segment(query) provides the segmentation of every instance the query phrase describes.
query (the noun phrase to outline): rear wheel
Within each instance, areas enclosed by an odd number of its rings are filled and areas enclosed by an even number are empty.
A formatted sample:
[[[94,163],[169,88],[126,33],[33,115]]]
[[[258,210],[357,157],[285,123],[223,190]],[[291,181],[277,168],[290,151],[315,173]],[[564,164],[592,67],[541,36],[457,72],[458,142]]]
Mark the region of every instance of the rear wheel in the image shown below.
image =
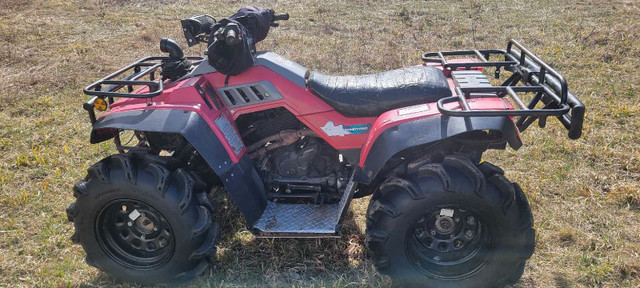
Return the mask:
[[[505,178],[501,169],[489,163],[475,164],[465,156],[448,156],[440,163],[429,163],[416,168],[401,177],[394,176],[384,182],[372,197],[367,213],[367,241],[374,254],[375,265],[381,273],[391,276],[395,285],[414,287],[498,287],[517,282],[523,273],[525,262],[533,252],[535,236],[532,216],[526,197],[518,185],[512,183]]]
[[[153,156],[142,154],[121,154],[108,157],[89,168],[87,177],[74,185],[74,196],[78,199],[66,209],[70,221],[74,222],[75,230],[72,240],[81,244],[87,254],[86,259],[88,264],[104,271],[118,280],[147,284],[164,283],[178,283],[191,280],[206,269],[208,265],[207,260],[215,255],[215,243],[218,238],[218,225],[211,220],[213,206],[202,182],[196,177],[181,168],[171,172]]]

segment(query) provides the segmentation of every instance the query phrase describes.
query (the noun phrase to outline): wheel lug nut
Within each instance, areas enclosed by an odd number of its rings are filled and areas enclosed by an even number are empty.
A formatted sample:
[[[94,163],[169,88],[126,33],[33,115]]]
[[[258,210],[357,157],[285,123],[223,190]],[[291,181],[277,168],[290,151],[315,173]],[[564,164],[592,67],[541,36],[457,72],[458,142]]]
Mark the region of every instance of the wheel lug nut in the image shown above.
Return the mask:
[[[455,247],[458,248],[462,247],[462,241],[460,240],[455,240],[454,243]]]
[[[473,238],[475,233],[471,230],[466,230],[465,232],[465,236],[469,238]]]
[[[430,230],[430,234],[433,236],[437,235],[436,234],[436,233],[435,229],[431,229],[433,230]]]
[[[468,216],[466,220],[467,224],[471,225],[475,225],[476,223],[476,221],[474,217],[472,216]]]
[[[129,221],[128,223],[127,221],[127,225],[131,227],[133,224],[133,223]]]
[[[433,243],[433,239],[432,238],[428,238],[424,240],[424,244],[425,244],[430,247]]]
[[[456,237],[455,236],[454,234],[450,234],[450,238],[452,239]]]

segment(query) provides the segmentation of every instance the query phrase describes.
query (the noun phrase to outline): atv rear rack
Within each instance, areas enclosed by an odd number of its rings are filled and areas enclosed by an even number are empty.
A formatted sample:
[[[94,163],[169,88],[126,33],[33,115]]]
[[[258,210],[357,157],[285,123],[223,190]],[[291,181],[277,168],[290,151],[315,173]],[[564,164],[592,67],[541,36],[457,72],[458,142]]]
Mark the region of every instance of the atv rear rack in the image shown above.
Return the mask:
[[[452,71],[476,69],[482,67],[496,67],[495,78],[500,78],[500,67],[513,73],[499,86],[473,86],[459,87],[455,90],[457,95],[441,99],[437,103],[439,111],[444,115],[456,117],[487,117],[500,116],[519,117],[516,124],[520,131],[527,129],[535,120],[539,120],[539,126],[544,127],[548,116],[556,116],[568,131],[569,138],[576,139],[581,136],[585,109],[584,104],[568,90],[566,79],[546,63],[514,40],[510,40],[506,50],[472,50],[432,52],[423,54],[422,60],[427,63],[439,63],[444,69]],[[467,100],[475,98],[492,97],[503,97],[507,96],[517,104],[514,110],[474,110],[469,107]],[[474,61],[462,62],[456,61],[448,62],[446,56],[467,56],[474,57]],[[535,93],[535,95],[526,106],[518,93]],[[462,110],[455,110],[447,108],[443,104],[458,101]],[[487,61],[493,56],[504,57],[504,61]],[[540,108],[535,107],[540,103],[545,105]]]
[[[97,98],[107,98],[112,105],[114,97],[133,98],[151,98],[162,94],[163,90],[163,82],[162,78],[156,79],[156,70],[161,67],[164,60],[170,60],[171,58],[167,56],[152,56],[143,58],[127,66],[116,71],[84,88],[83,91],[86,95],[94,96],[90,100],[83,104],[83,108],[89,112],[89,116],[92,124],[95,123],[96,119],[94,108],[94,103]],[[147,93],[134,93],[134,87],[145,86],[149,89]],[[204,57],[196,56],[185,57],[197,64],[205,59]],[[150,81],[144,81],[138,80],[148,75]],[[127,86],[127,93],[120,92],[118,91]],[[118,79],[118,77],[131,72],[128,76]]]

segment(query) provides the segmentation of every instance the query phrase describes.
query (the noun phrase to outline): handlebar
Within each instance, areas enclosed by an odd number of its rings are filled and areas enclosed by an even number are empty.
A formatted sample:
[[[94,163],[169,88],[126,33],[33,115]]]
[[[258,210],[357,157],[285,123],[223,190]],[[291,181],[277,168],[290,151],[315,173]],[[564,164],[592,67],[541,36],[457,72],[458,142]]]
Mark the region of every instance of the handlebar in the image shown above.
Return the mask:
[[[224,34],[224,38],[227,45],[231,46],[235,45],[241,41],[238,37],[239,32],[240,32],[238,27],[234,24],[229,24],[225,27]]]
[[[273,15],[271,21],[284,21],[289,20],[289,14],[287,13],[275,14],[275,11]]]
[[[215,25],[216,21],[212,16],[206,14],[180,20],[186,40],[189,47],[193,46],[201,42],[206,42],[205,38],[203,38],[203,35],[209,35],[212,31],[212,27]]]
[[[211,32],[211,36],[215,38],[217,42],[218,41],[224,41],[229,46],[233,46],[239,43],[241,39],[241,32],[239,27],[234,23],[230,23],[223,27],[222,27],[216,31]],[[283,13],[277,14],[273,10],[269,9],[268,12],[270,15],[270,26],[277,27],[279,24],[274,21],[284,21],[288,20],[291,16],[287,13]],[[207,15],[202,15],[210,17],[215,24],[215,20],[211,17]],[[197,19],[196,17],[185,20],[190,20]],[[186,36],[188,29],[184,29]],[[183,28],[188,28],[183,25]],[[186,22],[184,19],[182,23]],[[187,37],[188,41],[189,43],[189,37]]]

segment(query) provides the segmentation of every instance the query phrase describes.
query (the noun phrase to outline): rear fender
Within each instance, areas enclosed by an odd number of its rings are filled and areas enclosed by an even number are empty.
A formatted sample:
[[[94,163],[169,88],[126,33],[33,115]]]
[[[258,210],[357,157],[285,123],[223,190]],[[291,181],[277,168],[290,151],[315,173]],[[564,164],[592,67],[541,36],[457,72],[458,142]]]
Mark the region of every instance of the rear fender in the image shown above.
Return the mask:
[[[514,149],[520,148],[522,144],[519,132],[512,120],[507,117],[450,117],[439,114],[436,109],[430,109],[429,104],[425,104],[422,113],[417,112],[415,117],[403,117],[401,109],[389,111],[379,117],[372,128],[372,132],[369,136],[369,140],[361,152],[359,165],[354,180],[361,183],[370,184],[376,177],[386,162],[398,153],[410,148],[432,143],[465,133],[476,131],[498,131],[506,142]],[[419,110],[419,106],[414,106],[406,109],[415,109]],[[427,111],[437,111],[432,114]]]
[[[182,135],[196,150],[203,158],[217,175],[221,178],[232,199],[246,218],[248,226],[252,226],[260,217],[266,205],[266,195],[263,184],[250,159],[244,156],[234,163],[227,149],[210,125],[195,111],[180,110],[158,109],[156,110],[141,110],[111,113],[101,118],[94,124],[91,135],[91,143],[98,143],[113,138],[119,129],[149,132],[177,133]],[[226,142],[226,138],[221,139]]]

